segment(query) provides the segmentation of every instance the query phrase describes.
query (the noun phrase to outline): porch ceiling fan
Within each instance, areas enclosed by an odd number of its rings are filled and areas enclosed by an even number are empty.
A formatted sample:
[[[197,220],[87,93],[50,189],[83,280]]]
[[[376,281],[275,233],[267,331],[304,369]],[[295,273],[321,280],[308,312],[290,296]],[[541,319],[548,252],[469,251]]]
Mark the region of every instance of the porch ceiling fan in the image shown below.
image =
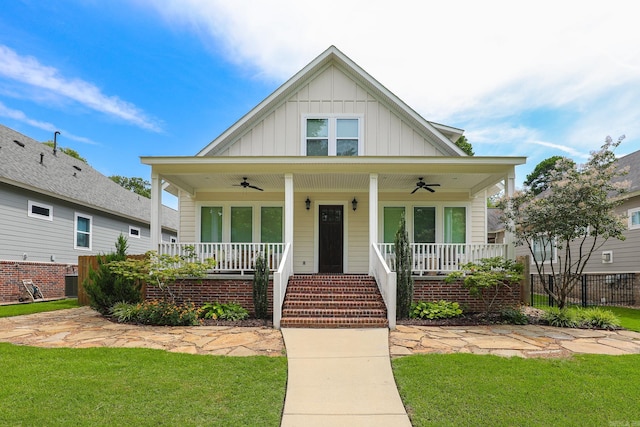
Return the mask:
[[[233,186],[239,186],[245,188],[243,189],[249,188],[254,189],[260,191],[264,191],[263,189],[254,185],[252,185],[247,181],[247,177],[243,177],[243,181],[242,182],[238,184],[234,184]]]
[[[428,184],[423,181],[423,177],[419,177],[421,178],[418,178],[418,182],[416,184],[416,188],[410,193],[413,194],[422,188],[434,194],[435,190],[430,187],[440,186],[440,184]]]

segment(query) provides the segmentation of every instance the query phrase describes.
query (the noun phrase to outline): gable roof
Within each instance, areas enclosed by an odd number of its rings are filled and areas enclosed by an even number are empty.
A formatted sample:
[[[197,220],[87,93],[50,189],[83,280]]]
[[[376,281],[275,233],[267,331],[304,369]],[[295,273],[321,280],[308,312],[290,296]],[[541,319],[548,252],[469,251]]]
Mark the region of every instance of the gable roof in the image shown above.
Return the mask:
[[[122,187],[87,164],[58,150],[55,156],[52,148],[0,124],[0,182],[33,191],[45,195],[101,211],[147,224],[150,224],[151,200],[136,194]],[[163,205],[163,227],[175,231],[178,227],[178,212]]]
[[[401,116],[418,129],[422,129],[434,146],[448,156],[466,156],[466,154],[453,143],[464,132],[460,129],[430,122],[426,120],[334,46],[330,47],[277,89],[270,95],[224,132],[195,155],[198,156],[211,156],[221,152],[234,142],[263,117],[285,101],[328,66],[335,65],[379,99],[389,106]]]

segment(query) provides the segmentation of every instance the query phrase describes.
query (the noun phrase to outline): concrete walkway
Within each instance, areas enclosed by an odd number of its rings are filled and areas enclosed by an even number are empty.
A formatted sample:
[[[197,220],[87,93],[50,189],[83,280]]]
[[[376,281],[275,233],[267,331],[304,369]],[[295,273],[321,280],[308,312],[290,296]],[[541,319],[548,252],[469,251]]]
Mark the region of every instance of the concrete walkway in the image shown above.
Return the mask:
[[[288,384],[281,427],[306,426],[411,426],[410,422],[397,390],[390,363],[388,329],[282,329],[288,357]]]

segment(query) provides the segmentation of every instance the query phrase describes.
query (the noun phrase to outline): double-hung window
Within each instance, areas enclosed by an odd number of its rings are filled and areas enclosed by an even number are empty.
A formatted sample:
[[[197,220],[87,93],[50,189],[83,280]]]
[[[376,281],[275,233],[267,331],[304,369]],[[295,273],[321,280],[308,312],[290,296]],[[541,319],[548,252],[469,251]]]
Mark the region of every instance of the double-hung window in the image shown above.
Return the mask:
[[[444,207],[444,243],[466,243],[466,207]]]
[[[636,209],[631,209],[628,211],[629,219],[629,229],[636,229],[640,228],[640,208],[634,208]]]
[[[358,117],[344,116],[331,116],[327,117],[306,117],[304,120],[304,140],[302,149],[305,156],[357,156],[361,154],[362,149],[361,126],[361,119]]]
[[[92,217],[87,215],[76,213],[75,216],[75,240],[74,249],[91,250],[92,236]]]
[[[201,232],[200,241],[204,243],[217,243],[222,242],[223,216],[223,208],[220,206],[201,206]]]

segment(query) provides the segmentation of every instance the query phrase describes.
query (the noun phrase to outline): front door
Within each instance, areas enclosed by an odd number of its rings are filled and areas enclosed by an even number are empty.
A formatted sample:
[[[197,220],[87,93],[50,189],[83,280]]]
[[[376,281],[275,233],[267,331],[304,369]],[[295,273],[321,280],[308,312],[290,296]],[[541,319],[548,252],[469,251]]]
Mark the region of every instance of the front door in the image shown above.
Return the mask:
[[[343,205],[319,205],[319,273],[343,273]]]

